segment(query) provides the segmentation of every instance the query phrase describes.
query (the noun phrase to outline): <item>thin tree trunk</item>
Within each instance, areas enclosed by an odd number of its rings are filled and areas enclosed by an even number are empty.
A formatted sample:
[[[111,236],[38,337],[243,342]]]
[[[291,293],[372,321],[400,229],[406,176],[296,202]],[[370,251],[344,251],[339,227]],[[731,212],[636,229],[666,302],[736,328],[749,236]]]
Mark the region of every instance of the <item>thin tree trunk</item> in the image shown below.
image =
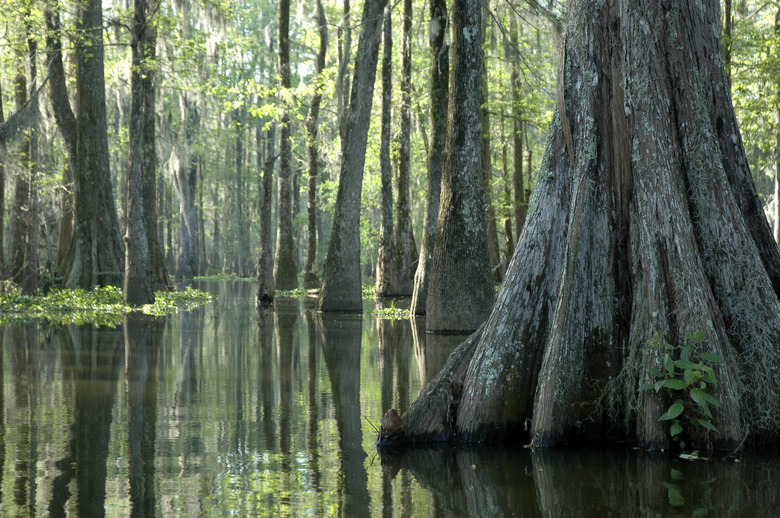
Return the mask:
[[[5,160],[0,160],[0,280],[6,280],[5,241],[4,233],[5,229],[5,189],[6,173]],[[0,123],[4,123],[5,119],[3,107],[3,101],[2,86],[0,83]],[[7,156],[7,147],[5,141],[0,141],[0,156],[4,157]]]
[[[244,198],[245,183],[243,178],[244,156],[244,147],[243,136],[244,118],[239,107],[234,111],[235,133],[235,160],[236,182],[236,221],[238,236],[238,246],[236,266],[237,266],[236,273],[239,277],[247,277],[248,273],[246,263],[249,257],[249,244],[245,219]],[[195,253],[200,254],[199,248]]]
[[[401,86],[400,129],[398,156],[399,167],[397,181],[397,189],[398,193],[395,215],[396,219],[393,238],[395,252],[398,283],[394,295],[409,296],[413,295],[415,270],[417,259],[414,248],[413,232],[411,223],[409,189],[411,170],[411,135],[412,131],[411,116],[411,100],[412,52],[411,47],[412,33],[412,0],[403,0],[403,20]]]
[[[487,228],[487,236],[489,257],[493,281],[498,284],[503,280],[504,274],[501,263],[495,212],[493,204],[492,186],[491,186],[493,174],[491,138],[491,124],[489,106],[489,93],[487,65],[486,61],[487,53],[483,48],[482,71],[481,108],[482,129],[481,134],[482,141],[481,152],[481,165]],[[486,38],[486,23],[483,17],[482,38]]]
[[[511,62],[511,81],[513,124],[513,169],[514,211],[515,227],[518,237],[525,223],[527,211],[527,202],[525,194],[525,185],[523,165],[523,146],[525,130],[521,100],[521,78],[518,68],[518,56],[511,55],[507,49],[507,60]],[[518,27],[516,17],[512,15],[510,23],[511,48],[516,50],[519,44]]]
[[[145,173],[144,146],[145,141],[144,128],[145,89],[141,77],[144,64],[144,55],[145,31],[147,27],[145,0],[134,0],[134,10],[131,34],[131,74],[130,141],[129,165],[127,176],[128,191],[125,242],[124,300],[130,304],[139,305],[153,303],[155,298],[152,277],[152,267],[150,259],[149,240],[146,233],[147,225],[145,210],[144,188],[146,183]]]
[[[47,57],[49,74],[49,94],[51,101],[51,105],[59,131],[63,139],[68,156],[64,173],[65,187],[61,192],[62,217],[60,223],[57,251],[54,262],[54,270],[59,272],[66,256],[72,239],[75,222],[73,183],[73,173],[75,169],[77,121],[72,110],[68,94],[62,56],[62,49],[59,11],[57,2],[47,2],[44,11],[47,31],[46,36]]]
[[[278,155],[273,154],[274,148],[275,132],[274,125],[267,130],[266,141],[266,150],[263,168],[263,195],[262,210],[260,218],[261,229],[260,236],[261,244],[257,268],[256,301],[258,305],[265,305],[273,302],[275,288],[273,271],[274,271],[273,237],[272,232],[273,180],[273,167]]]
[[[310,101],[309,111],[305,123],[307,135],[308,178],[307,189],[308,194],[307,203],[307,222],[308,232],[307,255],[303,282],[305,288],[310,289],[319,288],[320,284],[317,260],[317,186],[319,170],[318,120],[322,96],[323,80],[320,76],[324,68],[328,42],[327,21],[321,0],[316,1],[316,17],[319,31],[320,43],[315,65],[316,83],[315,90]]]
[[[398,275],[395,248],[393,240],[394,231],[393,212],[393,189],[392,182],[393,170],[390,153],[392,114],[392,10],[389,5],[385,10],[383,26],[383,50],[381,75],[382,87],[382,93],[380,143],[380,167],[381,177],[379,246],[377,257],[375,293],[375,297],[386,297],[395,295],[398,287]]]
[[[360,199],[376,69],[383,11],[386,0],[366,0],[364,8],[347,120],[332,232],[323,273],[323,280],[318,307],[323,311],[363,311],[360,260]]]
[[[298,285],[298,267],[294,251],[294,246],[292,226],[292,194],[291,187],[292,163],[290,118],[288,111],[288,107],[284,106],[280,124],[280,153],[278,179],[278,191],[279,201],[277,223],[277,244],[274,265],[274,281],[277,289],[286,290],[296,289]],[[278,51],[281,88],[286,90],[290,88],[289,14],[290,6],[290,0],[281,0],[279,7]]]
[[[448,126],[442,182],[441,203],[426,308],[426,331],[441,333],[465,333],[475,330],[489,314],[494,295],[487,240],[487,228],[481,166],[481,124],[480,101],[482,69],[481,4],[473,0],[456,0],[453,4],[453,60],[450,80],[451,86],[448,109]]]
[[[182,154],[177,158],[178,164],[174,164],[174,184],[179,202],[181,219],[180,244],[176,277],[177,281],[191,281],[198,271],[197,258],[198,247],[197,242],[197,217],[195,200],[197,189],[198,156],[193,149],[196,134],[200,125],[200,114],[195,101],[189,99],[186,93],[182,92],[179,97],[179,101],[184,131],[184,138],[178,143]]]
[[[438,219],[440,199],[441,175],[444,163],[444,152],[447,128],[447,109],[449,93],[449,34],[446,0],[431,0],[430,11],[429,40],[432,54],[430,95],[431,99],[431,148],[428,159],[427,170],[428,189],[426,198],[425,217],[422,241],[410,310],[413,315],[425,315],[428,288]]]

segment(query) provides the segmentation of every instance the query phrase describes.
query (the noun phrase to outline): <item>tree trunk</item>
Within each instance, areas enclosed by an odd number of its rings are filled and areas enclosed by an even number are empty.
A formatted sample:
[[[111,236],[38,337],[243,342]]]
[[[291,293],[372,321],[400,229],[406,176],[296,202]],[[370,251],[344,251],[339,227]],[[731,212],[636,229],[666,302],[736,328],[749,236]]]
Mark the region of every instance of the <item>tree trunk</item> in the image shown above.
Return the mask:
[[[25,293],[34,294],[38,288],[38,190],[34,185],[37,171],[39,167],[38,134],[38,109],[37,104],[33,106],[32,123],[30,128],[21,140],[20,160],[22,168],[16,177],[10,224],[11,241],[10,252],[10,277]],[[32,35],[32,27],[26,24],[28,50],[26,60],[23,56],[19,66],[27,68],[29,79],[29,89],[25,74],[21,71],[16,75],[15,84],[17,113],[21,112],[27,102],[35,92],[37,79],[37,44]]]
[[[60,223],[57,251],[54,263],[54,271],[59,271],[68,251],[73,235],[75,220],[73,186],[73,173],[75,169],[77,121],[71,107],[67,89],[66,80],[62,57],[62,47],[60,31],[60,17],[57,3],[53,2],[46,4],[44,11],[47,31],[46,36],[47,57],[49,74],[49,93],[53,113],[68,154],[66,166],[64,170],[65,189],[61,190],[62,215]]]
[[[155,298],[152,277],[152,265],[150,259],[149,239],[147,235],[146,205],[144,195],[146,167],[144,156],[145,131],[144,111],[146,103],[145,96],[146,90],[142,82],[142,74],[145,68],[145,32],[147,28],[146,11],[146,0],[134,0],[134,10],[131,34],[131,97],[129,138],[130,142],[129,163],[127,177],[127,208],[125,244],[124,301],[130,304],[141,305],[153,303]]]
[[[100,0],[88,0],[80,4],[78,21],[79,41],[75,51],[77,91],[76,95],[77,115],[75,178],[75,200],[76,226],[68,255],[63,263],[63,285],[69,288],[90,288],[96,285],[119,284],[124,268],[124,247],[121,240],[112,187],[108,148],[105,91],[102,5]]]
[[[513,171],[514,209],[515,229],[518,236],[519,236],[525,223],[528,203],[525,194],[525,183],[523,165],[523,145],[525,130],[521,100],[521,78],[518,68],[519,56],[511,56],[507,50],[507,58],[511,63],[511,81],[513,124]],[[515,16],[512,16],[510,23],[510,35],[513,49],[517,49],[519,44],[518,29],[518,24]]]
[[[375,291],[375,297],[387,297],[392,296],[396,293],[398,286],[398,275],[395,248],[393,240],[394,231],[393,210],[393,190],[392,183],[393,169],[390,153],[392,113],[392,10],[389,5],[385,10],[383,26],[383,50],[381,75],[382,85],[382,94],[380,144],[380,167],[381,177],[379,246],[377,256]]]
[[[344,153],[345,137],[345,133],[348,116],[349,94],[349,89],[347,86],[349,82],[349,65],[351,62],[351,55],[352,41],[351,39],[350,0],[343,0],[343,16],[338,28],[338,72],[336,80],[336,86],[334,90],[337,103],[337,114],[339,121],[339,132],[342,145],[342,154]]]
[[[174,184],[179,202],[181,219],[180,242],[180,249],[177,261],[177,270],[176,277],[177,281],[191,281],[198,271],[197,218],[196,206],[198,158],[193,149],[196,134],[200,125],[200,114],[195,101],[189,99],[185,92],[181,92],[179,98],[184,138],[178,143],[182,153],[173,161],[174,175]]]
[[[706,387],[720,403],[711,422],[719,432],[707,432],[703,426],[684,429],[692,445],[734,448],[749,430],[753,442],[775,440],[780,436],[780,383],[775,371],[779,361],[780,305],[777,294],[780,257],[758,200],[730,102],[720,55],[718,1],[697,2],[587,2],[572,2],[558,78],[558,107],[528,218],[495,305],[483,328],[458,348],[445,367],[404,416],[401,438],[418,439],[456,435],[459,440],[526,441],[526,420],[530,419],[532,443],[540,448],[587,438],[623,438],[650,448],[668,448],[671,438],[661,418],[672,401],[670,394],[638,389],[654,379],[648,369],[662,369],[663,347],[654,346],[658,339],[680,346],[692,332],[705,332],[706,340],[691,344],[694,362],[710,351],[727,361],[712,365],[719,384]]]
[[[143,198],[152,285],[153,291],[168,291],[170,284],[161,237],[158,233],[160,221],[159,200],[162,196],[162,182],[158,182],[158,162],[156,140],[156,106],[157,102],[156,89],[156,34],[154,24],[148,22],[154,15],[156,4],[147,0],[145,4],[145,23],[143,32],[144,72],[141,78],[141,85],[144,103],[143,110]]]
[[[430,9],[429,41],[432,53],[430,94],[431,100],[431,147],[428,159],[427,170],[428,189],[426,199],[425,218],[422,241],[410,310],[413,315],[425,315],[429,280],[438,219],[440,196],[441,178],[444,162],[444,152],[447,128],[447,109],[449,93],[449,33],[446,0],[431,0]]]
[[[277,221],[277,244],[274,265],[274,281],[277,289],[286,290],[296,289],[298,285],[298,268],[294,250],[292,223],[292,197],[291,186],[292,162],[290,120],[287,106],[283,104],[283,111],[280,126],[280,153],[278,179],[278,191],[279,201]],[[279,71],[281,79],[281,88],[286,91],[291,85],[290,70],[289,39],[289,12],[290,4],[289,0],[281,0],[279,7],[279,24],[278,43]]]
[[[4,247],[5,239],[5,209],[6,205],[5,200],[5,189],[6,173],[5,160],[0,160],[0,280],[6,280],[6,264]],[[2,87],[0,84],[0,123],[4,123],[5,119],[3,107],[3,102]],[[0,156],[4,157],[7,156],[7,146],[5,141],[0,141]]]
[[[234,112],[235,132],[235,160],[236,182],[236,223],[238,236],[237,265],[236,274],[240,277],[248,277],[248,272],[247,263],[249,256],[249,242],[245,217],[244,200],[245,183],[243,178],[244,158],[244,116],[241,109],[237,108]],[[200,219],[197,215],[197,208],[196,211],[196,221],[198,221],[198,232],[200,228],[199,223]],[[195,253],[200,254],[199,248]]]
[[[274,269],[273,238],[271,226],[272,222],[273,188],[273,167],[278,155],[273,155],[273,145],[275,138],[274,125],[267,130],[266,141],[266,150],[263,168],[263,194],[262,211],[260,217],[260,239],[261,243],[257,269],[256,301],[258,305],[273,303],[275,287],[273,273]]]
[[[488,251],[493,281],[498,284],[503,281],[504,273],[501,263],[496,220],[491,184],[493,175],[491,140],[491,124],[489,106],[489,98],[488,75],[486,60],[487,56],[486,50],[483,48],[482,71],[481,106],[481,122],[482,126],[481,135],[481,167],[487,228]],[[483,18],[482,39],[486,37],[487,28]]]
[[[360,208],[362,183],[376,69],[383,11],[386,0],[366,0],[364,8],[347,119],[332,232],[323,273],[323,281],[318,305],[321,311],[363,311],[360,260]]]
[[[319,173],[319,158],[318,123],[324,79],[320,77],[324,68],[328,42],[327,21],[321,0],[316,1],[316,18],[318,26],[320,42],[315,64],[316,84],[310,102],[309,111],[305,123],[307,135],[308,180],[307,187],[308,196],[307,200],[307,222],[308,232],[307,255],[303,282],[306,289],[319,288],[320,284],[317,260],[317,185]]]
[[[488,251],[487,232],[481,164],[481,119],[480,106],[482,50],[481,4],[473,0],[456,0],[453,4],[453,61],[450,81],[452,86],[448,108],[448,126],[442,182],[441,203],[426,308],[426,331],[440,333],[463,333],[473,331],[488,315],[494,296]]]
[[[409,296],[413,295],[415,270],[417,259],[414,248],[414,243],[410,212],[409,186],[411,171],[411,135],[412,131],[411,116],[411,86],[412,52],[411,47],[412,33],[412,0],[403,0],[403,16],[400,127],[398,157],[399,165],[397,181],[397,199],[393,240],[395,249],[396,267],[398,283],[394,295],[401,296]]]

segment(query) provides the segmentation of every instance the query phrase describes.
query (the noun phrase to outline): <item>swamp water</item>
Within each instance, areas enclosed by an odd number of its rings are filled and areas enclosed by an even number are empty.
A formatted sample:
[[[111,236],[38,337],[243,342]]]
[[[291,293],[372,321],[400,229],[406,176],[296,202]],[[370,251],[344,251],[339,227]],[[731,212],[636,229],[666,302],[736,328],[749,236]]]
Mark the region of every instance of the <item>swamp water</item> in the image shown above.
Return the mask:
[[[205,283],[197,287],[218,295],[218,301],[203,308],[158,319],[131,316],[119,328],[53,327],[42,324],[18,324],[0,328],[0,516],[357,516],[773,516],[780,512],[780,457],[747,453],[737,461],[689,461],[630,450],[609,451],[561,450],[535,452],[520,448],[432,448],[411,450],[381,459],[373,445],[382,411],[392,406],[403,411],[436,373],[455,344],[452,339],[427,336],[404,321],[382,321],[371,317],[371,304],[363,315],[320,315],[297,299],[279,299],[272,310],[255,313],[252,283]]]

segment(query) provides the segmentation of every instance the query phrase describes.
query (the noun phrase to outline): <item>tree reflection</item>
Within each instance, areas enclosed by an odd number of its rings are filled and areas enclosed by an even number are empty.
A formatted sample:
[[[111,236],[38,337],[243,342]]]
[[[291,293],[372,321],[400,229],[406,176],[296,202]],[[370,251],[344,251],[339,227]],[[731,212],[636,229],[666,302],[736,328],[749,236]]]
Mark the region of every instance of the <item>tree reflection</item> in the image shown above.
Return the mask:
[[[165,320],[135,313],[126,316],[124,322],[126,386],[126,397],[128,408],[129,489],[132,517],[155,516],[156,503],[155,496],[155,471],[157,412],[157,370],[160,345],[165,327]]]
[[[56,463],[61,471],[55,480],[49,511],[52,516],[64,516],[67,512],[65,506],[70,495],[69,487],[71,480],[75,478],[76,495],[75,504],[76,514],[82,516],[105,516],[105,507],[107,464],[112,416],[122,356],[121,333],[87,326],[70,326],[58,329],[62,345],[63,375],[74,379],[71,437],[66,457]]]
[[[369,516],[369,498],[367,486],[368,479],[364,463],[366,456],[362,443],[362,437],[360,401],[360,354],[362,331],[362,315],[332,314],[324,313],[319,316],[324,357],[332,388],[332,394],[339,437],[339,445],[341,456],[340,505],[340,516]]]

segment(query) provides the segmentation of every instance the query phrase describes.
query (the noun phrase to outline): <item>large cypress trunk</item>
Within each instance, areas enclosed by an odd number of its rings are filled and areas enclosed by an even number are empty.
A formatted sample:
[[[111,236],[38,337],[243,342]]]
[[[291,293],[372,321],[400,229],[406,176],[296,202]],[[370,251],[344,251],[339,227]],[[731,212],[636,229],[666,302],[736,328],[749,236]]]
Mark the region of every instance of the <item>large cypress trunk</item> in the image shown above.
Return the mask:
[[[639,387],[654,380],[648,369],[662,369],[663,348],[653,346],[659,337],[669,344],[681,344],[695,331],[707,337],[691,345],[691,357],[698,362],[704,352],[716,353],[727,361],[713,365],[719,384],[707,388],[721,404],[712,414],[717,433],[698,426],[685,429],[692,443],[731,449],[742,440],[749,426],[752,440],[776,440],[780,431],[780,379],[777,375],[780,316],[777,276],[780,259],[750,177],[719,57],[719,8],[717,0],[678,2],[639,1],[627,3],[580,0],[572,3],[558,77],[558,107],[528,218],[499,296],[484,327],[456,350],[440,374],[411,407],[394,437],[412,440],[455,436],[462,440],[527,440],[530,436],[535,446],[551,446],[582,438],[619,436],[652,448],[668,448],[671,439],[662,417],[673,396]]]
[[[76,50],[77,106],[75,194],[76,227],[68,254],[63,263],[63,284],[69,288],[79,287],[88,288],[96,285],[119,284],[124,268],[124,247],[121,240],[110,176],[106,114],[102,27],[102,6],[100,0],[89,0],[81,5],[78,26],[80,37]]]

